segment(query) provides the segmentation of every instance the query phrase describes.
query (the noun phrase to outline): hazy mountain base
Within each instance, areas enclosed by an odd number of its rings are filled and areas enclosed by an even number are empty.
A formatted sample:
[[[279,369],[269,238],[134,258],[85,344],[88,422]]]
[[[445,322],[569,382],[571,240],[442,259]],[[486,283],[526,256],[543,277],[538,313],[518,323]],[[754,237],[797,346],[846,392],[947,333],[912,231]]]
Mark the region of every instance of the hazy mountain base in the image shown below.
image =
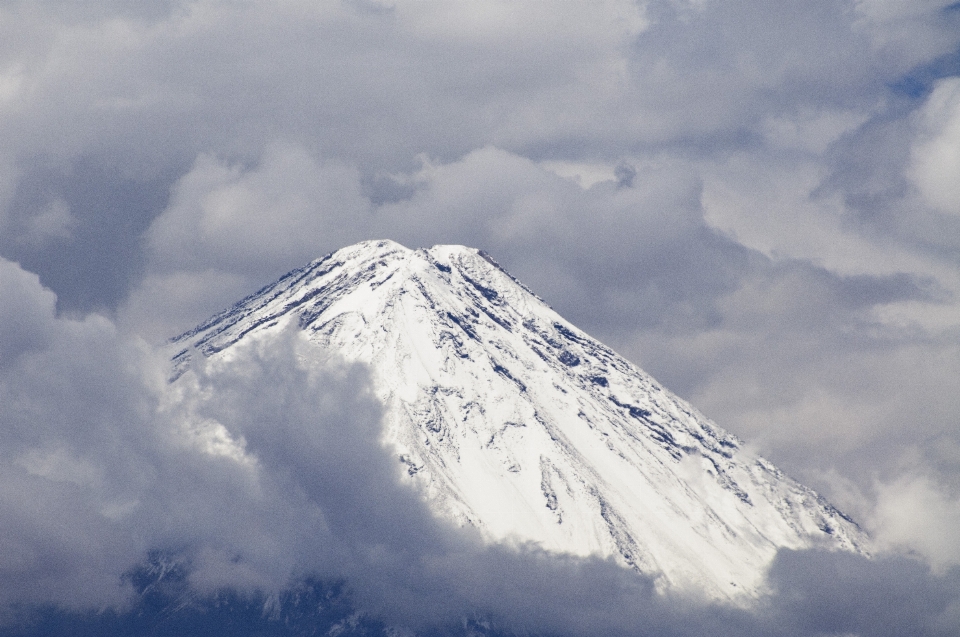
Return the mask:
[[[358,605],[347,582],[307,578],[277,594],[243,593],[228,589],[202,596],[189,587],[189,564],[157,554],[124,577],[136,592],[125,610],[72,611],[54,607],[17,608],[2,626],[2,634],[11,637],[175,637],[298,637],[324,635],[333,637],[358,635],[392,637],[582,635],[640,635],[687,636],[720,634],[758,636],[809,637],[827,635],[898,636],[948,636],[960,631],[960,568],[936,575],[920,562],[903,558],[869,559],[849,553],[782,550],[768,573],[771,591],[752,611],[715,604],[695,604],[654,594],[605,617],[590,630],[583,626],[553,626],[545,630],[497,618],[498,610],[466,609],[458,621],[421,626],[415,630],[393,624]],[[590,616],[596,611],[587,600],[582,612]]]
[[[121,611],[114,609],[95,611],[73,612],[53,607],[20,609],[19,627],[7,634],[25,637],[55,635],[111,637],[138,635],[175,636],[258,636],[387,634],[384,625],[356,611],[342,582],[323,582],[311,579],[305,580],[279,594],[267,596],[262,593],[242,593],[229,589],[205,596],[196,594],[189,585],[189,565],[156,553],[149,562],[125,576],[135,592],[129,607]]]

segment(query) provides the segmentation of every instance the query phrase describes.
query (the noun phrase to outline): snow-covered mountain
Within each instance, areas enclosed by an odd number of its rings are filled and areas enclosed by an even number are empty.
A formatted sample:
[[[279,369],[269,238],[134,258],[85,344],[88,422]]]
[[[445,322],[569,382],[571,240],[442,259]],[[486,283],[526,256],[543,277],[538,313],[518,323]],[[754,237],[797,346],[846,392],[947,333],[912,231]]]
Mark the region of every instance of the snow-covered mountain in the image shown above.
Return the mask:
[[[435,510],[459,524],[476,526],[491,541],[536,543],[550,551],[608,556],[657,578],[661,588],[700,591],[719,599],[751,598],[759,594],[765,568],[779,548],[826,547],[863,552],[867,539],[856,525],[814,492],[792,480],[768,462],[744,450],[742,442],[718,427],[637,367],[569,323],[482,252],[456,245],[411,250],[391,241],[371,241],[344,248],[295,271],[176,339],[175,378],[189,368],[191,356],[226,357],[234,345],[297,326],[316,347],[318,357],[332,353],[370,366],[375,391],[386,407],[385,437],[406,475],[419,486]]]

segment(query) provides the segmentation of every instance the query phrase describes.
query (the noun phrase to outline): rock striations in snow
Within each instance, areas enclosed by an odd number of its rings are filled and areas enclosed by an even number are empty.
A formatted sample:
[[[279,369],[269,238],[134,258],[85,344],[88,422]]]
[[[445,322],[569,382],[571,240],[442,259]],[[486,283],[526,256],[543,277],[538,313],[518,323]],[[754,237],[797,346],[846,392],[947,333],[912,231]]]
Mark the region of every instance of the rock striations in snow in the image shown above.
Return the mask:
[[[570,324],[482,252],[459,246],[441,246],[413,251],[391,241],[370,241],[344,248],[293,272],[177,339],[176,376],[185,371],[194,352],[222,358],[237,341],[259,338],[295,324],[324,356],[328,352],[369,365],[377,394],[387,408],[385,436],[410,479],[418,483],[436,511],[459,523],[477,527],[491,541],[536,543],[550,551],[610,557],[656,578],[661,589],[695,590],[720,599],[750,598],[759,594],[764,572],[778,548],[824,547],[863,552],[866,540],[859,527],[814,492],[792,480],[768,462],[743,450],[741,441],[720,429],[637,367]]]

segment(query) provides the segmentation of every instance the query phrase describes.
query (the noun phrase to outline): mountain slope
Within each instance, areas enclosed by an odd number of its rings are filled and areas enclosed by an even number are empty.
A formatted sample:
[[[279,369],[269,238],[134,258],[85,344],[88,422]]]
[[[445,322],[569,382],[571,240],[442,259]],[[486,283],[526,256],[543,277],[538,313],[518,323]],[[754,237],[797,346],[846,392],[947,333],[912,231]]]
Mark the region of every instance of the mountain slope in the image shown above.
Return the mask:
[[[765,568],[778,548],[829,547],[862,552],[866,540],[857,526],[809,489],[793,481],[769,463],[742,450],[742,442],[715,425],[633,365],[564,320],[482,252],[454,245],[415,251],[385,240],[347,247],[295,271],[176,339],[175,377],[185,372],[196,352],[209,357],[228,357],[231,346],[297,325],[317,348],[318,357],[331,353],[370,365],[377,394],[387,408],[385,435],[407,475],[421,487],[436,510],[459,523],[477,526],[491,541],[534,542],[551,551],[610,556],[658,579],[660,587],[703,591],[716,598],[755,597]]]

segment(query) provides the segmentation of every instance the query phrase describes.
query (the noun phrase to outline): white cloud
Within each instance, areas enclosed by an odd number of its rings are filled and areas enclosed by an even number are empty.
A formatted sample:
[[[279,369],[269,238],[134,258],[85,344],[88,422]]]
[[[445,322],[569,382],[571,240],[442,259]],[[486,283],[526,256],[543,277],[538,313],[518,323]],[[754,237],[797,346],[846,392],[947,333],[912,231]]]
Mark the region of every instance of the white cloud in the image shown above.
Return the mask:
[[[42,288],[37,275],[25,271],[16,264],[0,258],[0,296],[4,301],[0,306],[0,368],[13,363],[21,355],[45,343],[50,336],[56,297],[48,290]]]
[[[219,562],[201,559],[197,576],[209,585],[280,587],[292,576],[305,555],[322,556],[323,516],[297,489],[289,489],[246,446],[244,433],[210,404],[211,387],[168,386],[169,362],[138,340],[119,333],[109,320],[92,314],[80,321],[55,316],[53,295],[42,288],[36,278],[6,261],[0,261],[3,308],[22,320],[2,320],[2,343],[19,343],[19,351],[5,351],[0,359],[0,515],[5,520],[0,561],[0,605],[53,603],[79,607],[121,604],[129,591],[121,575],[144,560],[149,550],[198,550],[204,555],[222,554],[228,565],[241,556],[246,579],[237,581]],[[343,372],[318,370],[304,388],[314,428],[327,421],[324,404],[331,408],[330,419],[340,421],[349,414],[378,423],[377,406],[355,393],[363,385],[358,376],[341,382]],[[334,398],[325,392],[348,392]]]
[[[371,220],[371,202],[362,194],[358,170],[340,161],[319,162],[299,145],[275,144],[267,148],[257,165],[250,167],[220,161],[208,155],[199,155],[190,171],[174,184],[168,208],[154,220],[146,235],[149,259],[145,276],[123,305],[120,320],[153,340],[163,340],[219,311],[267,282],[326,253],[364,238]]]
[[[922,556],[938,569],[945,570],[949,567],[960,565],[960,538],[957,533],[960,523],[960,497],[951,493],[928,476],[920,474],[906,474],[891,482],[882,482],[877,485],[878,497],[870,524],[878,542],[892,549],[912,551]]]
[[[274,145],[267,149],[256,167],[249,169],[224,163],[202,154],[192,168],[174,187],[168,209],[156,219],[147,233],[152,265],[160,271],[199,267],[251,272],[260,275],[316,258],[326,246],[339,246],[362,233],[370,213],[369,203],[360,192],[359,175],[355,169],[336,161],[319,163],[301,147],[293,145]]]
[[[960,145],[960,79],[954,78],[941,81],[930,95],[926,103],[917,115],[918,133],[912,149],[912,160],[908,173],[927,202],[937,209],[947,214],[960,215]]]
[[[582,188],[587,189],[598,183],[615,180],[615,165],[611,164],[565,161],[559,160],[549,161],[540,162],[540,166],[560,176],[571,180]]]

